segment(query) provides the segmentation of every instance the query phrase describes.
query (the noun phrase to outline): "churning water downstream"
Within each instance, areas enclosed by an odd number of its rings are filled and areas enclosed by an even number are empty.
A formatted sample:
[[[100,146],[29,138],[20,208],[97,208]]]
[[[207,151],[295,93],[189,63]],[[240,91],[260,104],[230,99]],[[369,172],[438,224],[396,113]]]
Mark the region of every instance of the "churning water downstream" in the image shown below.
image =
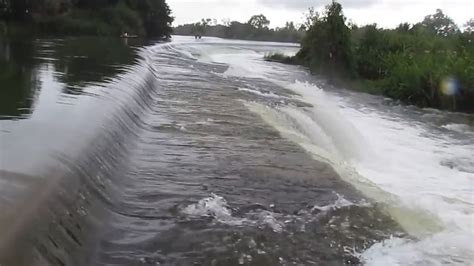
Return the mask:
[[[26,44],[32,52],[26,55],[23,45],[0,42],[0,52],[4,64],[0,104],[0,265],[330,265],[353,264],[384,265],[470,265],[474,258],[474,116],[403,106],[382,98],[331,87],[302,68],[265,62],[262,56],[271,52],[295,53],[299,47],[286,44],[224,40],[209,38],[197,41],[186,37],[175,37],[172,42],[133,46],[92,40],[95,48],[89,50],[78,44],[81,40],[36,40]]]

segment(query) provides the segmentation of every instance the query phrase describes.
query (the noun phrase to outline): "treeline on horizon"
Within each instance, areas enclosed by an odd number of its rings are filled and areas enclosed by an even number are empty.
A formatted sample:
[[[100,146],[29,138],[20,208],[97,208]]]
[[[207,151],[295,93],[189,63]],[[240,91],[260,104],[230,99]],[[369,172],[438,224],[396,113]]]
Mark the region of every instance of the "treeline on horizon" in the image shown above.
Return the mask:
[[[234,39],[283,42],[300,42],[304,35],[305,31],[305,27],[299,27],[297,28],[293,22],[287,22],[285,26],[283,27],[273,29],[269,27],[270,21],[262,14],[252,16],[245,24],[237,21],[225,21],[220,24],[215,20],[208,18],[196,23],[180,25],[173,29],[173,33],[177,35],[206,36]]]
[[[123,33],[151,37],[170,37],[172,31],[171,24],[173,20],[170,9],[165,0],[0,0],[0,34],[11,34],[24,31],[42,34],[81,35],[119,36]]]
[[[426,16],[422,22],[414,24],[403,23],[394,29],[381,29],[375,24],[361,27],[348,23],[340,3],[334,2],[327,6],[323,14],[319,14],[311,8],[307,18],[308,29],[301,43],[301,50],[293,57],[287,57],[280,54],[269,55],[266,59],[307,66],[313,73],[322,74],[333,81],[343,81],[344,84],[370,92],[383,95],[422,107],[428,107],[470,112],[474,112],[474,20],[472,19],[465,25],[463,31],[446,15],[439,8],[435,14]]]

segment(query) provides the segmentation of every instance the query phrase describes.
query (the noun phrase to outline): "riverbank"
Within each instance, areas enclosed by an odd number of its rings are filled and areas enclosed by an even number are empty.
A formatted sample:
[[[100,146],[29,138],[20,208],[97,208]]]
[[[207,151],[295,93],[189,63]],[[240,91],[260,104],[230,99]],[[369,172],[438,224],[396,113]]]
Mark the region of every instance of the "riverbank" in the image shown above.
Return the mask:
[[[368,93],[374,95],[381,95],[406,104],[411,104],[423,108],[431,108],[469,113],[474,113],[474,97],[470,91],[460,91],[460,86],[458,80],[448,76],[444,79],[433,85],[439,90],[437,103],[421,102],[413,101],[409,98],[396,95],[396,91],[401,89],[399,86],[393,86],[389,79],[377,80],[371,80],[358,77],[345,77],[337,73],[322,73],[314,70],[309,66],[303,62],[299,61],[296,57],[288,56],[278,53],[265,55],[264,60],[271,62],[275,62],[290,65],[299,65],[307,67],[314,74],[320,75],[333,85],[360,92]],[[393,79],[400,79],[400,77],[390,77]],[[419,75],[418,79],[424,78]],[[405,84],[400,83],[400,86]],[[421,89],[424,87],[421,84]],[[415,88],[409,89],[414,90]]]
[[[65,36],[120,36],[125,33],[146,37],[160,37],[169,38],[171,34],[171,24],[173,20],[170,9],[164,0],[139,3],[135,1],[119,1],[115,3],[80,1],[66,5],[60,0],[53,0],[55,4],[45,3],[41,0],[33,3],[25,3],[21,5],[15,2],[7,3],[7,8],[0,10],[0,35],[14,35]]]
[[[260,41],[280,42],[295,43],[300,42],[304,35],[304,27],[297,28],[294,22],[287,22],[284,27],[276,28],[269,28],[270,21],[263,15],[257,15],[251,17],[248,22],[244,23],[236,21],[228,21],[225,25],[217,24],[217,20],[207,19],[202,19],[202,21],[196,23],[180,25],[173,28],[174,35],[191,36],[207,36],[220,38],[241,40]],[[209,24],[213,22],[213,26]]]
[[[303,39],[301,49],[293,58],[278,54],[267,55],[266,60],[306,66],[314,73],[322,75],[332,82],[347,84],[349,88],[376,94],[380,94],[405,103],[419,106],[465,112],[474,112],[474,21],[469,21],[463,32],[448,16],[438,9],[435,14],[426,16],[422,22],[415,24],[400,24],[396,29],[385,29],[372,25],[361,27],[347,23],[340,4],[335,2],[326,7],[326,11],[323,16],[315,15],[308,19],[313,22]]]

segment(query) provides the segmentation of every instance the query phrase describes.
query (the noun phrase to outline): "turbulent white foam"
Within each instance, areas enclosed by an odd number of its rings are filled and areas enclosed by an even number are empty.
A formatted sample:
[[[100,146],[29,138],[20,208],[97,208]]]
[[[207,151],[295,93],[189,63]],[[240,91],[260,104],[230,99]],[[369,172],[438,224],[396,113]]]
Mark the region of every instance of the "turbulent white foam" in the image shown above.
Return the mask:
[[[252,111],[258,114],[268,123],[275,128],[285,137],[298,144],[312,155],[318,160],[326,162],[332,165],[342,178],[351,183],[366,194],[373,198],[382,199],[385,203],[396,202],[397,198],[381,190],[373,183],[369,180],[359,175],[352,166],[338,156],[339,152],[333,139],[305,112],[299,110],[294,107],[284,107],[277,109],[270,108],[268,106],[253,102],[245,102],[244,104]]]
[[[459,124],[453,123],[451,124],[443,125],[442,127],[446,129],[461,133],[463,133],[472,132],[473,130],[469,125],[463,124]]]
[[[244,219],[237,219],[232,216],[232,212],[224,198],[213,193],[210,197],[202,199],[198,203],[187,206],[182,212],[187,215],[196,217],[205,216],[209,216],[214,218],[221,223],[237,225],[241,225],[245,222]]]
[[[323,90],[312,84],[296,82],[296,83],[289,85],[288,88],[301,95],[303,100],[313,105],[313,108],[309,109],[307,113],[313,122],[315,124],[322,128],[326,135],[330,137],[334,146],[336,147],[338,155],[342,158],[349,161],[356,159],[361,159],[371,157],[372,153],[370,147],[361,135],[350,122],[350,121],[341,114],[339,109],[333,99],[326,94]]]
[[[366,265],[431,265],[472,265],[472,255],[468,248],[459,248],[459,243],[472,243],[471,236],[459,232],[451,232],[447,231],[427,237],[419,241],[410,240],[398,238],[392,238],[376,244],[364,252],[361,257]]]
[[[211,194],[210,196],[202,199],[196,203],[186,206],[181,212],[187,216],[194,218],[205,217],[212,217],[216,222],[234,226],[248,226],[267,227],[276,233],[280,233],[284,231],[286,222],[299,220],[302,217],[291,215],[284,215],[265,210],[261,210],[251,211],[242,215],[242,217],[236,217],[233,213],[232,209],[224,198],[215,194]],[[314,205],[310,212],[302,210],[301,214],[307,213],[311,216],[306,222],[310,222],[313,217],[312,211],[318,210],[324,213],[346,207],[351,206],[368,206],[367,202],[355,203],[350,201],[338,194],[336,194],[337,198],[335,202],[324,206]]]
[[[352,206],[356,205],[356,204],[350,201],[346,199],[342,196],[336,193],[337,199],[333,204],[330,204],[325,206],[321,206],[315,205],[312,210],[319,210],[325,212],[332,210],[338,209],[350,206]],[[358,205],[360,206],[360,204],[357,204]]]
[[[387,205],[387,209],[409,233],[419,238],[418,241],[394,240],[375,245],[362,255],[366,261],[376,265],[386,262],[401,265],[421,263],[430,264],[431,261],[459,262],[466,263],[474,259],[474,247],[472,243],[474,223],[474,172],[464,171],[443,165],[444,160],[456,158],[474,158],[474,146],[461,145],[447,136],[439,136],[431,138],[422,123],[414,125],[402,120],[395,119],[375,110],[370,113],[352,108],[340,98],[332,96],[310,84],[297,83],[287,86],[301,95],[301,99],[315,106],[305,110],[291,106],[277,110],[254,103],[246,104],[249,108],[259,114],[285,136],[298,143],[310,153],[328,161],[344,178],[370,197]],[[348,106],[341,110],[338,105]],[[473,166],[465,163],[464,168]]]
[[[254,52],[250,53],[238,53],[218,54],[214,54],[211,59],[215,62],[228,64],[229,66],[228,70],[222,74],[225,77],[236,77],[257,78],[261,78],[264,71],[264,67],[261,63],[261,55],[257,53]]]
[[[282,232],[284,227],[282,223],[277,220],[275,213],[268,211],[260,211],[256,213],[252,213],[246,214],[246,217],[242,218],[233,216],[232,211],[227,202],[224,198],[215,194],[211,194],[211,196],[203,199],[194,204],[192,204],[183,209],[182,213],[191,217],[213,217],[217,222],[229,225],[238,226],[266,226],[278,233]]]
[[[272,229],[275,232],[279,233],[283,231],[284,227],[283,223],[279,222],[276,218],[274,213],[267,211],[263,211],[258,213],[258,224],[263,225],[265,225]]]
[[[180,49],[176,46],[172,45],[169,45],[169,49],[182,55],[190,59],[197,60],[197,58],[189,51],[184,49]]]

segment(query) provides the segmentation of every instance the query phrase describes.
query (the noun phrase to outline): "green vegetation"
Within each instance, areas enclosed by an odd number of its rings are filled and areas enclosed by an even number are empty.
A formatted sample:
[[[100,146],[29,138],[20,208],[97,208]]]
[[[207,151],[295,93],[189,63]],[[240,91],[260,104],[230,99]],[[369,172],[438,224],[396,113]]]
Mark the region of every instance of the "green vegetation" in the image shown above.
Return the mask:
[[[222,24],[218,24],[216,20],[210,19],[203,19],[198,23],[181,25],[174,28],[174,34],[179,35],[204,36],[208,36],[232,39],[252,40],[263,41],[294,42],[299,42],[302,38],[304,34],[304,27],[297,28],[293,22],[287,22],[285,27],[273,29],[269,28],[270,21],[263,15],[254,15],[245,23],[234,21],[224,20]]]
[[[136,35],[152,37],[169,37],[171,33],[171,24],[174,19],[170,16],[171,12],[165,0],[33,0],[0,0],[0,32],[13,34],[22,31],[31,32],[39,34],[84,35],[102,35],[119,36],[125,32],[131,35]]]
[[[285,55],[280,53],[272,53],[265,55],[265,60],[273,62],[277,62],[287,64],[297,64],[299,63],[294,60],[294,57]]]
[[[359,27],[347,23],[339,3],[334,2],[326,7],[326,11],[322,16],[311,10],[307,20],[308,29],[301,43],[302,47],[295,57],[287,58],[280,55],[271,55],[266,59],[283,62],[296,63],[309,67],[313,72],[326,75],[330,80],[348,82],[358,89],[365,88],[367,92],[382,94],[386,96],[423,107],[429,107],[474,112],[474,20],[470,20],[463,31],[447,16],[439,9],[432,15],[426,16],[422,22],[412,25],[405,23],[394,29],[382,29],[374,25]]]

